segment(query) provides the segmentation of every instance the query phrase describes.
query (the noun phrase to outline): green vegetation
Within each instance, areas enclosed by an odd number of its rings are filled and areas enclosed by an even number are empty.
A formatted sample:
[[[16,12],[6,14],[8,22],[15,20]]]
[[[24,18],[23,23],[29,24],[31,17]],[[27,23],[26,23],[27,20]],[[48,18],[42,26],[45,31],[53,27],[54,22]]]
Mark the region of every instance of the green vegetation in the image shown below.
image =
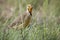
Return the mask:
[[[60,40],[60,0],[2,0],[4,1],[0,0],[0,40]],[[8,32],[4,32],[4,28],[6,28],[15,18],[16,17],[20,14],[22,14],[25,10],[26,12],[26,5],[28,4],[32,4],[33,6],[33,13],[32,11],[33,14],[31,23],[28,28],[27,28],[20,30],[10,29],[6,31]]]

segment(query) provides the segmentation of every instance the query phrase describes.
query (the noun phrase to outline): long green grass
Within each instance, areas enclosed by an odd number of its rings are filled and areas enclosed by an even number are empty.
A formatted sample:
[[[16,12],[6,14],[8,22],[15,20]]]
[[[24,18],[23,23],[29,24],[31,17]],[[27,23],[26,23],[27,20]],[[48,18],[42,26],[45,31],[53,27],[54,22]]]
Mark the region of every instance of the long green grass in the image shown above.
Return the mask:
[[[7,0],[1,4],[0,2],[0,40],[60,40],[60,0],[24,0],[26,1],[22,0]],[[29,27],[21,30],[11,29],[13,28],[6,30],[8,31],[4,32],[4,29],[7,28],[8,25],[13,22],[13,21],[18,15],[24,13],[22,12],[26,11],[26,5],[29,4],[29,3],[33,5],[33,9],[32,13],[33,15],[32,14],[32,19],[30,24]],[[42,3],[41,4],[41,2],[42,2]],[[6,8],[7,8],[7,9],[6,10]]]

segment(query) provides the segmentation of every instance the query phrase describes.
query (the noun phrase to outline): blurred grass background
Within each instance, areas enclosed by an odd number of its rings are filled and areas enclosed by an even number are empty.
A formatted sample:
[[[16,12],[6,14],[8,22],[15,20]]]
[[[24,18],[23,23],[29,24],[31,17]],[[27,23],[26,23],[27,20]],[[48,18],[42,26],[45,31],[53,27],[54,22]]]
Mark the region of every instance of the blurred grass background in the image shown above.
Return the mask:
[[[60,40],[60,0],[0,0],[0,40]],[[3,31],[5,27],[6,29],[7,25],[9,25],[15,18],[16,17],[21,14],[25,11],[26,11],[26,5],[28,4],[32,4],[33,6],[33,10],[32,14],[33,14],[31,23],[29,27],[24,29],[23,30],[21,34],[21,30],[8,29],[10,30],[5,33]]]

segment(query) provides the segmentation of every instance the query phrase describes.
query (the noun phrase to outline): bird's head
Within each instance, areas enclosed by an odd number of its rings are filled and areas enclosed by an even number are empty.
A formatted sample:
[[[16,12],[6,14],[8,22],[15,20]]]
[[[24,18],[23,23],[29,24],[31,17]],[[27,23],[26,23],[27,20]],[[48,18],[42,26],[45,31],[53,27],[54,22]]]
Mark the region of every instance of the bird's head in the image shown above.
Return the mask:
[[[27,7],[28,12],[31,13],[32,13],[32,8],[33,8],[31,4],[28,4]]]

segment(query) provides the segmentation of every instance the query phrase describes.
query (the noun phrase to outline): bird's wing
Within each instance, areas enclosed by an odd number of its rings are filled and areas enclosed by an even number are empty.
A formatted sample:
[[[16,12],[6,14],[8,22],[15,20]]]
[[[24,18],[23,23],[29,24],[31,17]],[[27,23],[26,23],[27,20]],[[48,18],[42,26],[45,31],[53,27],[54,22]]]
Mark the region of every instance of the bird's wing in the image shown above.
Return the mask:
[[[26,11],[23,15],[22,13],[21,20],[21,24],[19,24],[19,25],[15,27],[15,26],[12,28],[16,29],[20,29],[24,28],[24,22],[27,15]]]
[[[16,25],[22,24],[23,23],[26,16],[27,15],[26,12],[24,14],[20,15],[15,19],[13,21],[9,26],[8,24],[8,27],[12,27]]]
[[[22,23],[21,18],[21,16],[19,16],[15,19],[14,20],[10,25],[7,26],[9,27],[13,27],[14,26]]]
[[[24,20],[27,15],[27,13],[25,11],[24,14],[23,13],[22,17],[23,23],[24,21]]]

